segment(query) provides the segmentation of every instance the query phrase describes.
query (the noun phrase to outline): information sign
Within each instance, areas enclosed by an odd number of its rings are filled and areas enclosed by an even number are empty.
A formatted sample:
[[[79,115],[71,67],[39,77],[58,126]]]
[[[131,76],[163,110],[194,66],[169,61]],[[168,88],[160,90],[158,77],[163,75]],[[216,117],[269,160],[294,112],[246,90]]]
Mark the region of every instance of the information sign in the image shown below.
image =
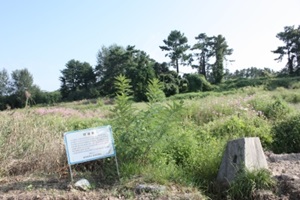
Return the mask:
[[[112,134],[111,126],[107,126],[99,127],[81,130],[67,132],[64,134],[64,138],[69,165],[81,163],[93,160],[100,159],[108,157],[115,156],[114,142]]]

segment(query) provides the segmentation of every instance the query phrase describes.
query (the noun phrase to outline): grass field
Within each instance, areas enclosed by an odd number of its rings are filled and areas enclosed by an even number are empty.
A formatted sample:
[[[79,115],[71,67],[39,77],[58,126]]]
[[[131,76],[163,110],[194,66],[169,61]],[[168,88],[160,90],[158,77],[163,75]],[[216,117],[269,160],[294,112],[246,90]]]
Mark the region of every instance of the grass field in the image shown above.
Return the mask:
[[[287,89],[280,87],[271,91],[261,87],[247,87],[227,92],[196,93],[174,96],[161,102],[145,103],[134,103],[127,99],[121,101],[105,99],[85,100],[77,102],[57,104],[53,106],[43,107],[38,106],[15,110],[8,110],[0,112],[0,178],[7,178],[18,176],[30,176],[68,178],[68,168],[63,138],[63,134],[68,131],[107,125],[112,125],[121,175],[121,185],[136,181],[193,188],[209,195],[213,190],[212,186],[217,174],[225,146],[228,140],[243,137],[256,136],[260,137],[264,149],[274,150],[273,141],[277,139],[272,131],[274,126],[287,118],[299,114],[300,104],[300,89]],[[107,159],[82,164],[74,165],[75,179],[81,177],[93,177],[95,189],[103,184],[111,184],[118,180],[113,159]]]

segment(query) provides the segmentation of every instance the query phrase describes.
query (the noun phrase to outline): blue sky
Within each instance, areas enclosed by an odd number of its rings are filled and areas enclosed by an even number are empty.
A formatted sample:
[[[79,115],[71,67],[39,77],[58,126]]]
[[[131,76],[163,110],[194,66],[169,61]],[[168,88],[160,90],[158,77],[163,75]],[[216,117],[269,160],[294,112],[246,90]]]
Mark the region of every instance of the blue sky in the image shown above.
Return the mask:
[[[168,36],[172,30],[179,30],[187,36],[190,45],[195,43],[195,36],[203,32],[210,36],[221,34],[225,37],[229,46],[234,49],[233,55],[228,58],[236,61],[227,65],[230,71],[243,68],[254,67],[262,68],[267,67],[278,70],[284,67],[285,63],[278,63],[273,59],[277,56],[270,52],[282,44],[276,37],[277,32],[283,31],[284,26],[300,25],[300,0],[294,0],[194,0],[112,0],[108,1],[94,0],[52,0],[48,1],[34,0],[0,0],[0,70],[5,68],[10,74],[13,70],[27,68],[34,78],[34,83],[39,86],[42,90],[53,91],[60,88],[59,77],[67,62],[72,59],[89,62],[92,66],[96,66],[96,55],[101,47],[116,44],[124,46],[135,45],[137,49],[144,50],[154,59],[160,62],[169,61],[159,47]],[[190,69],[181,66],[180,71],[186,72]]]

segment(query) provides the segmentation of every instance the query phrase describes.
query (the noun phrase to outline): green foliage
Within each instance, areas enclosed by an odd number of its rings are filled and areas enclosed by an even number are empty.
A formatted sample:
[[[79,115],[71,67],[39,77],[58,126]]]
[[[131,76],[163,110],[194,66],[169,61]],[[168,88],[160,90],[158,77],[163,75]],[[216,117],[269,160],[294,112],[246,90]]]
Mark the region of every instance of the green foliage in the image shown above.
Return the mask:
[[[298,81],[294,83],[292,83],[290,88],[293,89],[300,89],[300,82]]]
[[[286,54],[288,60],[286,65],[287,69],[289,75],[299,75],[300,69],[299,70],[300,63],[300,59],[299,55],[300,51],[300,27],[299,25],[296,29],[294,26],[286,26],[285,28],[284,26],[284,31],[277,34],[276,37],[280,40],[284,42],[284,46],[279,46],[276,50],[272,51],[273,53],[278,54],[279,54],[279,57],[274,60],[282,61],[283,58]]]
[[[135,117],[133,121],[127,127],[126,132],[120,133],[120,140],[123,143],[119,143],[122,154],[126,161],[134,160],[143,163],[152,161],[151,156],[152,155],[158,156],[156,155],[161,151],[159,146],[165,141],[167,140],[168,130],[179,120],[178,117],[179,114],[182,109],[182,104],[175,103],[166,107],[158,104],[156,105],[152,105],[148,110],[139,112]]]
[[[97,65],[95,69],[95,73],[97,77],[97,87],[102,95],[110,96],[114,96],[117,90],[114,85],[115,77],[120,75],[124,75],[131,80],[132,89],[132,93],[134,100],[139,101],[146,101],[146,90],[147,84],[149,80],[155,77],[155,72],[154,68],[155,62],[143,51],[138,50],[133,46],[127,46],[125,49],[121,46],[116,45],[112,45],[108,47],[103,46],[101,50],[99,50],[97,57]]]
[[[181,183],[202,182],[206,179],[212,179],[217,173],[222,154],[223,145],[220,146],[218,140],[210,138],[206,133],[197,131],[197,125],[182,124],[182,116],[184,111],[183,102],[174,102],[170,104],[164,105],[155,102],[157,89],[160,87],[157,81],[153,80],[148,87],[152,88],[147,94],[152,97],[153,102],[148,108],[135,113],[129,112],[133,117],[128,122],[127,111],[123,112],[119,112],[119,116],[114,123],[114,130],[117,150],[119,159],[121,164],[122,174],[126,177],[136,174],[143,174],[143,176],[151,181],[156,181],[163,182],[167,180]],[[116,105],[121,111],[125,104],[120,103],[117,96]],[[119,81],[120,85],[125,91],[129,84],[123,88],[124,81]],[[128,98],[121,102],[128,102]],[[213,153],[210,149],[214,149]]]
[[[164,100],[165,100],[165,95],[163,91],[162,92],[163,86],[163,84],[157,79],[153,79],[148,82],[147,92],[146,95],[149,102],[152,103],[158,102]]]
[[[275,76],[275,71],[269,68],[260,69],[255,67],[252,67],[244,69],[234,71],[236,72],[230,73],[227,75],[228,76],[224,78],[228,79],[253,79],[265,77],[266,78],[270,78]]]
[[[185,35],[179,31],[175,30],[171,31],[171,32],[166,40],[163,40],[165,46],[160,46],[160,48],[164,51],[168,51],[170,52],[165,55],[168,56],[171,60],[171,64],[176,70],[177,74],[179,74],[179,64],[180,60],[183,64],[188,58],[189,60],[189,56],[184,53],[189,49],[189,45],[187,44],[188,40],[187,37],[183,36]]]
[[[132,117],[133,112],[132,107],[132,95],[131,97],[132,92],[130,84],[130,80],[128,79],[123,75],[120,75],[116,77],[115,85],[116,89],[117,89],[115,102],[116,104],[113,110],[112,110],[114,114],[117,119],[117,121],[121,123],[121,124],[118,125],[121,125],[122,127],[123,123],[128,123]]]
[[[295,91],[289,91],[285,89],[278,88],[277,91],[281,92],[280,93],[280,99],[281,97],[284,101],[295,104],[300,103],[300,93]]]
[[[66,64],[66,68],[61,71],[62,75],[60,78],[61,84],[61,89],[60,87],[61,94],[63,99],[71,101],[76,100],[80,100],[86,98],[91,98],[96,97],[93,95],[98,95],[92,90],[94,86],[96,81],[92,66],[88,63],[86,62],[82,62],[72,59]]]
[[[172,100],[180,100],[195,99],[201,99],[211,95],[213,94],[209,92],[201,92],[201,93],[199,92],[195,93],[197,92],[193,93],[191,92],[189,93],[184,93],[175,95],[170,97],[169,99]]]
[[[299,147],[300,139],[300,114],[296,114],[288,117],[273,126],[272,131],[271,131],[273,135],[273,151],[276,153],[299,153],[300,151],[300,145]]]
[[[4,96],[9,94],[10,89],[9,86],[10,84],[9,75],[6,69],[3,68],[0,72],[0,96]]]
[[[255,99],[249,101],[249,102],[253,107],[256,111],[260,112],[269,119],[275,120],[284,118],[287,114],[291,113],[292,110],[291,109],[285,101],[281,99],[272,99],[264,98],[266,99],[261,98],[257,98]]]
[[[68,128],[68,130],[78,130],[85,129],[93,127],[97,127],[103,125],[103,120],[99,119],[100,118],[96,119],[90,118],[92,119],[87,118],[89,119],[78,119],[70,120],[70,121],[67,126]]]
[[[268,90],[274,90],[279,87],[290,88],[291,84],[292,83],[290,79],[286,78],[279,78],[275,79],[272,79],[268,80],[266,84],[265,85],[265,89]]]
[[[206,78],[208,74],[210,66],[209,61],[210,58],[214,55],[213,48],[213,44],[214,37],[208,37],[205,33],[201,33],[196,37],[194,38],[198,40],[196,44],[190,49],[194,51],[197,50],[201,52],[194,53],[194,55],[197,59],[199,62],[199,66],[195,65],[192,65],[193,68],[198,68],[198,74],[201,74]]]
[[[268,117],[270,119],[281,119],[285,117],[285,116],[291,112],[291,110],[287,103],[282,100],[278,99],[271,103],[273,104],[267,106],[267,110],[265,112],[266,117]]]
[[[274,188],[276,184],[276,182],[273,178],[271,173],[267,170],[264,169],[251,171],[244,169],[238,173],[236,178],[235,179],[230,185],[230,189],[228,190],[228,194],[231,200],[239,200],[241,199],[246,200],[250,200],[255,199],[255,192],[258,190],[269,190]]]
[[[213,87],[212,86],[205,78],[201,73],[201,75],[197,74],[185,74],[184,77],[185,78],[187,79],[188,85],[188,91],[191,92],[208,91],[212,90]]]
[[[159,75],[159,79],[164,85],[164,86],[163,90],[166,96],[169,96],[177,94],[180,92],[182,80],[180,76],[174,71],[170,71]]]
[[[13,71],[11,75],[12,79],[12,86],[14,93],[21,93],[25,91],[26,90],[30,90],[33,85],[33,77],[28,70],[28,69],[24,68],[26,69],[17,70]]]
[[[214,54],[216,58],[215,64],[212,67],[212,74],[213,82],[218,84],[219,82],[220,84],[224,76],[224,71],[223,60],[227,58],[225,57],[232,54],[233,49],[229,49],[229,47],[227,44],[225,37],[221,36],[223,35],[219,35],[216,37],[214,37]]]
[[[270,148],[272,141],[272,136],[270,133],[271,126],[267,123],[266,123],[264,119],[258,116],[246,114],[244,114],[237,116],[233,116],[229,118],[219,122],[212,124],[208,124],[209,127],[210,125],[210,131],[212,135],[218,138],[220,137],[229,140],[245,137],[259,137],[261,141],[264,148],[266,148],[270,149]]]

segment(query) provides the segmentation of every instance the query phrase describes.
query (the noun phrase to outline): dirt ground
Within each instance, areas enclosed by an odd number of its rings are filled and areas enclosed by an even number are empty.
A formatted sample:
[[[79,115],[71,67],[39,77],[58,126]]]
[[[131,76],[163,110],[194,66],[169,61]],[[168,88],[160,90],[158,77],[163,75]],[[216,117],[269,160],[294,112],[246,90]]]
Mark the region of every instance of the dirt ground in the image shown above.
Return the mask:
[[[300,198],[300,154],[274,154],[270,152],[265,152],[266,157],[268,162],[268,166],[273,175],[278,181],[278,190],[276,196],[270,197],[264,199],[280,199],[284,200],[286,199],[295,200],[299,200]]]
[[[96,188],[89,191],[81,191],[70,186],[70,182],[67,178],[62,179],[56,178],[48,178],[25,176],[15,176],[8,178],[0,178],[0,200],[39,200],[43,199],[48,200],[56,199],[61,200],[74,199],[111,199],[109,200],[118,199],[203,199],[200,193],[186,189],[174,186],[166,187],[166,191],[164,193],[154,192],[138,194],[133,187],[129,188],[129,187],[117,185],[113,186],[104,186],[100,188]],[[283,154],[277,155],[270,152],[265,152],[269,168],[273,175],[278,181],[278,188],[275,194],[269,191],[259,191],[256,199],[267,200],[288,200],[300,199],[300,154]]]

